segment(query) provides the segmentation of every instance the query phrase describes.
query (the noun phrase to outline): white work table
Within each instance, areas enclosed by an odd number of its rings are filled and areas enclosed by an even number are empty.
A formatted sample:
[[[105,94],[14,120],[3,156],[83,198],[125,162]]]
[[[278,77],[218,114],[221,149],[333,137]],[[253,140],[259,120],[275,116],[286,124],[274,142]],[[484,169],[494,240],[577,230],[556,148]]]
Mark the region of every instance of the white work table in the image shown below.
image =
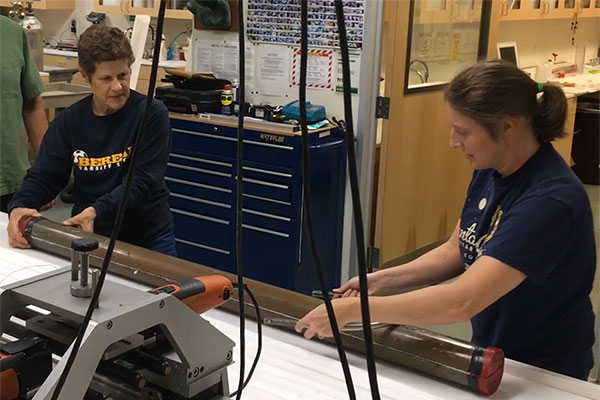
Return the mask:
[[[263,347],[261,359],[251,381],[244,391],[243,398],[249,400],[336,400],[348,398],[341,367],[337,359],[337,351],[334,346],[316,341],[309,341],[294,333],[263,326]],[[600,399],[600,386],[559,375],[507,359],[502,382],[497,392],[487,398],[500,400],[515,399],[571,400],[580,399]],[[485,398],[460,387],[386,362],[377,362],[377,371],[381,399],[391,400],[402,399],[419,400],[423,399],[464,400]],[[70,261],[34,250],[19,250],[8,247],[6,228],[6,214],[0,212],[0,286],[56,269],[70,265]],[[349,353],[348,357],[358,399],[365,400],[371,398],[365,364],[363,356]],[[239,343],[238,316],[223,311],[212,310],[202,315],[232,340]],[[246,375],[250,368],[255,354],[257,342],[256,323],[250,320],[246,323]],[[231,392],[237,388],[239,369],[239,345],[235,346],[234,363],[228,370]],[[129,283],[133,286],[141,286],[135,283]]]
[[[565,85],[575,85],[573,86],[561,86],[566,95],[571,95],[580,96],[588,93],[592,93],[600,91],[600,73],[591,73],[587,70],[586,73],[580,74],[568,74],[563,78],[556,78],[550,79],[550,81],[559,83]]]

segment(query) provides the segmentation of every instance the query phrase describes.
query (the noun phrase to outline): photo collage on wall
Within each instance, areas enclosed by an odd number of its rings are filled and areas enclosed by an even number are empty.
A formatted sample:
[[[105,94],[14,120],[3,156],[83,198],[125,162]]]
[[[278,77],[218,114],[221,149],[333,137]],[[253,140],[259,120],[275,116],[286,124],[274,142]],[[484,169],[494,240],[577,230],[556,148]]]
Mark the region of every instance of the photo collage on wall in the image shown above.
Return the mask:
[[[281,0],[277,1],[263,0],[248,0],[247,38],[251,41],[261,43],[283,44],[295,46],[300,44],[301,27],[300,22],[300,0]],[[312,47],[339,48],[336,13],[333,0],[322,0],[320,1],[310,1],[308,5],[308,45]],[[360,50],[362,46],[364,22],[365,0],[343,0],[349,50]]]

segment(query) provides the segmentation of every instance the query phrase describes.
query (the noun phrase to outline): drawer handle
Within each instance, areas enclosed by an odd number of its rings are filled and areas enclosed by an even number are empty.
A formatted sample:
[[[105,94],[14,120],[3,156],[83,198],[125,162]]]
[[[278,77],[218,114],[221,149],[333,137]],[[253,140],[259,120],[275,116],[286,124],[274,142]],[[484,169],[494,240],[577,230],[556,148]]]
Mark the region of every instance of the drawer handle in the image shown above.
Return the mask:
[[[248,178],[242,178],[243,182],[246,182],[265,186],[272,187],[284,190],[289,190],[289,186],[287,185],[275,184],[276,183],[267,182],[259,180]]]
[[[262,212],[250,209],[243,208],[242,211],[246,213],[261,216],[268,218],[289,222],[291,221],[291,218]]]
[[[224,250],[210,246],[204,245],[194,242],[182,239],[176,238],[175,241],[176,242],[196,247],[215,252],[226,255],[230,255],[230,251]]]
[[[248,229],[268,234],[275,236],[286,238],[289,238],[289,234],[276,231],[258,227],[254,226],[255,225],[242,224],[242,227]]]
[[[191,135],[196,136],[211,138],[219,140],[223,140],[235,142],[238,140],[235,138],[224,136],[220,136],[212,134],[197,132],[180,129],[174,128],[172,128],[173,133],[174,132]]]
[[[192,161],[216,165],[227,167],[233,167],[233,165],[229,163],[216,161],[207,159],[190,156],[185,155],[177,153],[171,153],[170,156],[173,157]]]
[[[228,225],[231,223],[228,221],[224,220],[199,214],[185,211],[173,208],[170,208],[171,212],[173,213],[191,217],[198,219],[206,220],[212,222],[213,222],[224,225]]]
[[[258,146],[269,147],[284,150],[293,151],[294,148],[290,146],[276,145],[277,144],[267,143],[258,142],[251,140],[243,140],[244,144],[256,145]]]
[[[167,166],[175,168],[187,170],[206,174],[210,175],[221,176],[219,177],[231,178],[232,176],[231,174],[220,172],[209,170],[198,168],[180,164],[172,163],[168,162]]]
[[[270,175],[278,176],[288,178],[292,178],[292,174],[278,172],[267,170],[256,168],[243,166],[243,170],[255,172]]]
[[[243,193],[243,197],[251,198],[269,202],[280,204],[288,206],[291,206],[291,203],[289,202],[273,199],[260,196],[253,195],[249,194]]]
[[[196,202],[215,206],[228,209],[231,209],[231,205],[229,204],[222,203],[204,199],[202,198],[197,198],[185,195],[180,194],[175,192],[170,192],[170,196],[173,197]]]
[[[210,190],[226,193],[230,194],[233,190],[229,189],[208,185],[198,183],[180,179],[169,177],[164,177],[165,181],[177,183],[192,186],[198,187]]]

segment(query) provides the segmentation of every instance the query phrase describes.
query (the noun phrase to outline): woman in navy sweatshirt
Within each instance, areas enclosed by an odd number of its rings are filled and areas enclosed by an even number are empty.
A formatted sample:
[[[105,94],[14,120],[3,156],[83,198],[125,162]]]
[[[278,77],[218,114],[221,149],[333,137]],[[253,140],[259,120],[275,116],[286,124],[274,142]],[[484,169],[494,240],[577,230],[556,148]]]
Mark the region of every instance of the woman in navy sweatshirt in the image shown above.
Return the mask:
[[[27,174],[9,205],[9,242],[12,247],[27,248],[28,244],[18,231],[18,221],[27,216],[39,216],[40,207],[49,202],[64,188],[72,171],[74,176],[72,217],[63,221],[64,225],[76,226],[85,231],[110,236],[128,170],[132,148],[147,98],[129,88],[131,65],[134,59],[129,41],[119,29],[94,24],[79,37],[79,71],[91,86],[92,94],[62,111],[51,124],[44,138],[37,160]],[[173,230],[173,220],[168,203],[169,192],[163,179],[170,151],[171,133],[167,108],[155,99],[151,106],[147,127],[139,153],[127,204],[127,208],[119,239],[134,244],[176,256]]]

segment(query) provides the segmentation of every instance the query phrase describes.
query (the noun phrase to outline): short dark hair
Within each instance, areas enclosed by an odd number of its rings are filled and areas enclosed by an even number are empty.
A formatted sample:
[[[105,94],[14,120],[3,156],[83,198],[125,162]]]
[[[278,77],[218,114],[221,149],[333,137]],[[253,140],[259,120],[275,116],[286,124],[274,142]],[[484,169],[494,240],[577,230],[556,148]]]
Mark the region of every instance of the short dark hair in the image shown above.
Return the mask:
[[[542,84],[543,91],[541,97],[537,99],[538,89],[538,84],[525,73],[513,64],[500,60],[483,60],[460,72],[446,87],[444,98],[454,109],[483,126],[495,141],[497,137],[497,128],[500,119],[505,116],[518,117],[525,117],[529,122],[536,138],[539,143],[549,142],[565,135],[564,128],[567,112],[567,102],[563,91],[559,87],[549,84]]]
[[[92,25],[80,35],[78,46],[78,51],[79,65],[88,77],[94,73],[98,62],[122,60],[126,60],[130,67],[135,58],[129,41],[120,29],[113,27],[109,27],[102,25]]]

